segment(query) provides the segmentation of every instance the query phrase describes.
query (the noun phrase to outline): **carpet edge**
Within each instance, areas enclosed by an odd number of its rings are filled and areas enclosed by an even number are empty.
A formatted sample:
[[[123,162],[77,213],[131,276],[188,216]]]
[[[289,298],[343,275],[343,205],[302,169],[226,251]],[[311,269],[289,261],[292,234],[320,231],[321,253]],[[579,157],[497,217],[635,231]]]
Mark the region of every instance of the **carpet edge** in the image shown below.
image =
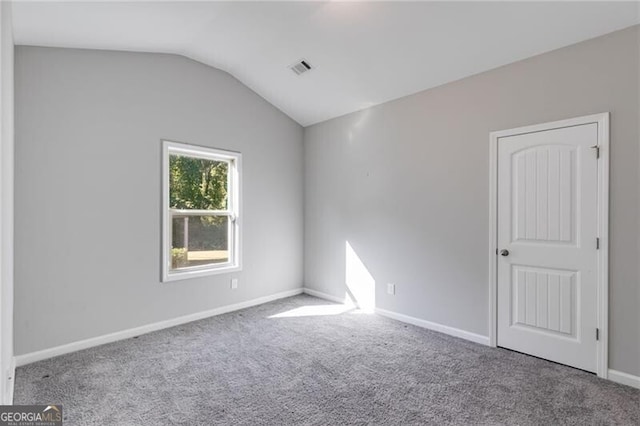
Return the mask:
[[[394,312],[379,308],[375,308],[375,313],[386,317],[427,329],[463,339],[487,346],[490,346],[489,341],[489,337],[481,335],[464,330],[425,320]]]
[[[612,369],[608,369],[608,379],[614,382],[636,388],[640,390],[640,376],[637,376],[627,373]]]
[[[212,309],[182,316],[145,325],[86,339],[50,348],[15,356],[14,361],[15,368],[43,360],[70,353],[110,343],[153,332],[199,320],[259,305],[280,299],[295,296],[303,293],[303,287],[282,292]]]

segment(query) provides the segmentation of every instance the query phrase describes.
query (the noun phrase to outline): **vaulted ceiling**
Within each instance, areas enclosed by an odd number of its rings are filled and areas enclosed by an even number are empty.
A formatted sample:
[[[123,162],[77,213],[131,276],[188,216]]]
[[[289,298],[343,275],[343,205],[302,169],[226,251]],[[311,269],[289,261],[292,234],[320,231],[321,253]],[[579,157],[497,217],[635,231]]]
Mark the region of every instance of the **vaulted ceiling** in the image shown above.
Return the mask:
[[[312,124],[436,86],[519,60],[640,23],[638,2],[285,2],[112,2],[55,2],[36,2],[18,1],[14,6],[14,32],[16,44],[29,45],[177,53],[227,71],[302,125]],[[288,67],[303,58],[312,66],[312,70],[298,76]]]

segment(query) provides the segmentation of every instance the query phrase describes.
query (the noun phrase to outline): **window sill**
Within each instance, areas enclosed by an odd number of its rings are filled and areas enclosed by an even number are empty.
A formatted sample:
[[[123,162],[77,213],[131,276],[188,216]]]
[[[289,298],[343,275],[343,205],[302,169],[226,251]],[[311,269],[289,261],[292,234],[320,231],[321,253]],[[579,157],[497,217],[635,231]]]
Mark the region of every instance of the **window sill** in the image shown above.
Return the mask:
[[[162,282],[169,282],[201,277],[223,274],[227,273],[238,272],[242,270],[241,266],[237,265],[228,265],[228,266],[205,269],[200,269],[190,270],[171,272],[164,272]]]

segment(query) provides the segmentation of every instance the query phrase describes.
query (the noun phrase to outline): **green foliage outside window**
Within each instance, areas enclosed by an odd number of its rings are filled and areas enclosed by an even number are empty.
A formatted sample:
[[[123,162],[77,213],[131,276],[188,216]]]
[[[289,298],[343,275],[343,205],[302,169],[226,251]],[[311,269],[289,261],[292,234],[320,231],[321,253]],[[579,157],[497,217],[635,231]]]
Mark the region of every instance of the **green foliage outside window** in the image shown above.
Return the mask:
[[[170,207],[176,209],[223,210],[227,208],[227,193],[228,163],[199,158],[195,158],[184,156],[170,155]]]
[[[172,265],[172,269],[180,268],[183,267],[188,266],[188,256],[186,248],[172,248],[171,251]]]
[[[171,209],[202,210],[226,210],[228,206],[228,176],[229,166],[228,162],[176,155],[170,155],[169,174],[169,200]],[[190,216],[189,221],[189,227],[188,250],[226,250],[228,245],[227,222],[227,216]],[[183,254],[184,228],[181,226],[174,226],[172,234],[172,261],[176,264],[182,263],[186,257],[186,249]]]

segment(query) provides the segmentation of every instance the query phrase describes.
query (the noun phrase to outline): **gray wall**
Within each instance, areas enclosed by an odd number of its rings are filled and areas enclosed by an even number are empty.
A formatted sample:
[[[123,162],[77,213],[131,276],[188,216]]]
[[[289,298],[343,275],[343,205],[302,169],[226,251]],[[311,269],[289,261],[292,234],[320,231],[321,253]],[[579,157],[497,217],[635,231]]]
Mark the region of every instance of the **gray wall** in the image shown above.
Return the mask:
[[[611,111],[610,314],[610,368],[640,375],[640,301],[638,293],[639,194],[638,83],[638,27],[634,27],[523,61],[326,122],[305,129],[305,286],[339,297],[345,297],[345,244],[347,240],[376,282],[376,307],[488,336],[488,256],[489,132],[606,111]],[[386,295],[386,282],[396,283],[396,296]]]
[[[22,354],[301,287],[302,283],[303,221],[303,131],[301,127],[228,74],[184,58],[170,55],[28,47],[16,48],[16,91],[15,352]],[[243,272],[160,284],[161,138],[238,151],[243,152]],[[230,290],[230,277],[239,277],[239,289]]]

